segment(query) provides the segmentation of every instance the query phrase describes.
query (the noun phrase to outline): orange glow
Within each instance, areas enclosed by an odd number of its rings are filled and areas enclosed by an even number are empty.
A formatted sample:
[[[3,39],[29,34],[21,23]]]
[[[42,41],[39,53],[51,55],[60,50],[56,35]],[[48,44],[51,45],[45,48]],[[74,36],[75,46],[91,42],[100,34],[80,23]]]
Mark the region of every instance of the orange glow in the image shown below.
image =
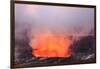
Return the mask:
[[[69,57],[71,54],[70,48],[71,40],[70,41],[69,37],[64,38],[66,37],[65,36],[51,33],[52,32],[44,32],[46,33],[41,33],[34,35],[34,36],[31,41],[31,45],[33,50],[32,53],[34,56],[39,57]]]

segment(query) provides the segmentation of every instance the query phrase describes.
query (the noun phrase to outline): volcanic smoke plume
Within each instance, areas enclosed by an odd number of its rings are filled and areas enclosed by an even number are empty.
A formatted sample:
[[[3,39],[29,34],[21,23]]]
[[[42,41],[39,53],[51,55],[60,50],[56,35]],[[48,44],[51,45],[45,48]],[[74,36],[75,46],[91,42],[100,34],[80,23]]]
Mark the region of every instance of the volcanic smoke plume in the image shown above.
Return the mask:
[[[30,65],[46,63],[46,64],[50,62],[59,62],[60,64],[60,61],[69,64],[67,63],[72,63],[77,62],[81,60],[84,61],[86,60],[86,62],[91,59],[95,57],[95,53],[94,49],[95,47],[94,38],[94,9],[92,8],[68,7],[56,6],[38,5],[19,4],[15,4],[15,61],[16,65],[22,64],[22,63],[24,64],[28,62],[28,65]],[[41,61],[41,58],[45,58],[44,61]]]
[[[32,54],[37,57],[69,57],[71,54],[70,45],[71,47],[71,40],[69,39],[70,38],[63,35],[55,34],[51,32],[47,31],[47,32],[35,34],[33,38],[31,39],[31,43],[30,44],[32,48],[33,49]]]

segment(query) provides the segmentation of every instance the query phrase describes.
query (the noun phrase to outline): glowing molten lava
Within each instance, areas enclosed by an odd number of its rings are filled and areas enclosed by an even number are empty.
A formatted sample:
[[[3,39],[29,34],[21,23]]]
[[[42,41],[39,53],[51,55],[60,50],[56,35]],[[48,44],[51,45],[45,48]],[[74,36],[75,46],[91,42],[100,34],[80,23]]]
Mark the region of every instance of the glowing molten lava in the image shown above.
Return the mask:
[[[31,41],[31,45],[33,50],[32,51],[33,56],[40,57],[69,57],[71,54],[70,48],[71,40],[70,41],[69,37],[66,37],[62,35],[54,34],[50,32],[44,32],[46,33],[41,33],[34,35],[34,36]]]

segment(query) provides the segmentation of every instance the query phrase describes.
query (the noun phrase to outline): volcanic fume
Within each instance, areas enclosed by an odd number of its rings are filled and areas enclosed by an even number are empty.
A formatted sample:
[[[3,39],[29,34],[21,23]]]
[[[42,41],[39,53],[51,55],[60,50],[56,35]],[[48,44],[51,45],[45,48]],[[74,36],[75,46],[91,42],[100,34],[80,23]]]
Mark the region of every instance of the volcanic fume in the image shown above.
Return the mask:
[[[31,38],[31,42],[30,42],[32,49],[32,55],[38,57],[70,57],[71,56],[71,52],[70,48],[71,42],[70,38],[60,34],[55,34],[49,31],[45,32],[43,32],[36,34]]]

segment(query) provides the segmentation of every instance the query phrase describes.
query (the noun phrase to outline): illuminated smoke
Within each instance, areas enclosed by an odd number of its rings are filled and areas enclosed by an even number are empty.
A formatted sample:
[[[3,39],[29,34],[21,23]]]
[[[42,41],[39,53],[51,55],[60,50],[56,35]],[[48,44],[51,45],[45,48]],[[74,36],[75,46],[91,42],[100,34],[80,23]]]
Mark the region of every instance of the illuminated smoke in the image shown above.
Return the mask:
[[[71,55],[70,44],[71,46],[71,41],[69,37],[67,36],[56,34],[53,33],[49,31],[41,33],[39,33],[34,35],[32,39],[31,37],[31,46],[33,50],[32,52],[33,56],[40,57],[69,57]]]
[[[31,5],[29,6],[25,4],[16,4],[15,7],[15,41],[19,40],[17,41],[21,42],[21,40],[23,44],[19,45],[18,42],[15,47],[16,48],[17,48],[16,52],[14,52],[18,54],[22,52],[17,51],[21,49],[23,50],[23,46],[24,47],[26,48],[30,46],[32,49],[32,53],[34,56],[41,57],[67,57],[71,56],[72,52],[70,49],[70,47],[73,42],[78,40],[81,39],[81,36],[86,36],[90,35],[92,31],[90,30],[94,28],[94,13],[93,8],[84,8],[66,7],[48,6],[43,6]],[[28,44],[30,45],[23,45],[27,42],[24,42],[25,38],[25,34],[22,33],[26,30],[27,30],[27,37],[29,41]],[[45,51],[47,52],[43,53],[44,50],[41,51],[42,48],[46,48]],[[64,54],[62,54],[58,53],[60,52]],[[49,48],[49,49],[46,47],[51,47]],[[35,48],[36,46],[36,50]],[[50,51],[48,50],[50,49]],[[44,31],[46,32],[43,32]],[[49,45],[50,43],[50,46]],[[55,48],[52,48],[53,47]],[[55,51],[52,51],[53,50]]]

